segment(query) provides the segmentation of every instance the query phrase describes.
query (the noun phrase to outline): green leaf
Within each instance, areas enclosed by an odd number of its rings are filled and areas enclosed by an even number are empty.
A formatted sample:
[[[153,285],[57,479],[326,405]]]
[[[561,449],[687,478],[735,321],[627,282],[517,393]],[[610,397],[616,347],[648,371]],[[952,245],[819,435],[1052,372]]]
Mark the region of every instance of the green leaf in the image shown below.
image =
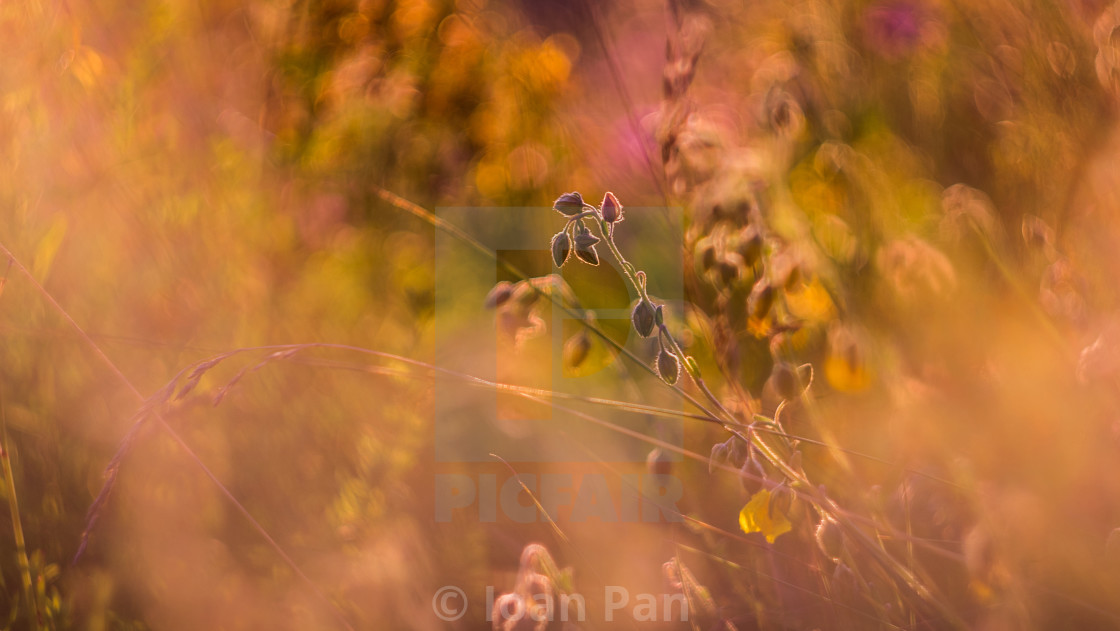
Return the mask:
[[[739,519],[740,528],[747,534],[757,532],[762,533],[769,543],[773,543],[777,537],[791,530],[792,526],[786,515],[780,513],[772,515],[770,511],[770,492],[764,489],[754,494],[740,512]]]

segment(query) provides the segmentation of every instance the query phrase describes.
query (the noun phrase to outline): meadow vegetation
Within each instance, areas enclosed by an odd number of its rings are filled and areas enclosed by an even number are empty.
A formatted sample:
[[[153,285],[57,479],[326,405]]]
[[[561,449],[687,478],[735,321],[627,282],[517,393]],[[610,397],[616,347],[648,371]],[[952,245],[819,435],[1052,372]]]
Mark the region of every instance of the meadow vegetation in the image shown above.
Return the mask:
[[[10,0],[0,11],[0,452],[0,628],[21,629],[381,628],[1004,629],[1120,629],[1120,125],[1120,5],[1098,0],[888,0],[532,2],[528,0],[341,0],[269,3]],[[542,491],[546,476],[567,475],[618,500],[632,476],[669,476],[682,486],[673,519],[575,518],[572,505],[557,512]],[[485,518],[474,504],[438,520],[442,475],[480,481],[520,473],[542,484],[519,495],[535,519]],[[492,586],[499,603],[529,603],[535,594],[587,595],[588,618],[578,623],[489,622],[480,598]],[[686,597],[690,622],[603,622],[603,585]],[[441,621],[431,599],[445,585],[462,586],[474,605],[463,619]]]

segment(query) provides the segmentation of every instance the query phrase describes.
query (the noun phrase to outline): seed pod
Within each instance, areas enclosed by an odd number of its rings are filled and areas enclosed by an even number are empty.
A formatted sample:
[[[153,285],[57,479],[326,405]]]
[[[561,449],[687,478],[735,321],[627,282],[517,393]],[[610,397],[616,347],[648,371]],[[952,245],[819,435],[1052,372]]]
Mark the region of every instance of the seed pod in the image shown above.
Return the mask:
[[[576,192],[562,194],[554,203],[553,208],[562,214],[569,217],[577,215],[584,210],[584,203],[580,193]]]
[[[716,265],[720,279],[725,286],[731,284],[739,278],[739,267],[734,259],[729,257],[719,261]]]
[[[599,264],[599,258],[594,246],[588,246],[586,247],[577,247],[576,251],[576,256],[587,264],[595,266]]]
[[[728,447],[726,443],[721,442],[713,445],[710,452],[708,469],[710,475],[718,462],[727,460],[728,456]]]
[[[622,212],[622,206],[614,194],[608,191],[604,197],[601,206],[601,211],[603,220],[612,224],[619,222],[623,219]]]
[[[697,246],[694,256],[699,263],[702,271],[706,272],[714,266],[717,260],[716,250],[713,244],[707,240],[702,240]]]
[[[794,290],[801,284],[803,277],[801,266],[796,262],[791,264],[786,276],[784,287],[788,290]]]
[[[571,253],[571,241],[566,229],[553,237],[551,241],[551,251],[554,264],[558,267],[562,267],[569,257]]]
[[[761,256],[763,243],[761,236],[755,226],[749,225],[739,233],[738,246],[737,250],[747,266],[754,266],[759,260]]]
[[[672,463],[669,455],[659,448],[655,448],[649,452],[646,460],[648,473],[652,475],[667,475],[671,473]]]
[[[642,298],[633,309],[631,317],[633,325],[637,333],[642,337],[650,337],[653,333],[655,325],[655,311],[653,305],[648,301]]]
[[[658,372],[662,379],[670,385],[675,384],[679,377],[680,365],[678,358],[673,354],[662,348],[657,358],[657,366]]]
[[[747,494],[752,496],[765,486],[766,478],[766,473],[761,464],[752,454],[745,459],[739,471],[740,476],[739,479],[741,487]]]
[[[578,368],[586,359],[591,349],[591,341],[585,331],[580,331],[565,342],[562,354],[564,365],[571,369]]]
[[[771,517],[774,518],[779,515],[788,516],[793,504],[794,495],[792,490],[785,481],[784,481],[772,490],[768,507]]]
[[[729,462],[734,463],[738,463],[750,455],[752,449],[745,440],[733,435],[724,442],[727,448],[727,457]]]
[[[773,304],[774,299],[773,288],[764,279],[756,284],[748,300],[748,306],[751,317],[760,320],[767,316]]]
[[[844,549],[843,533],[839,524],[829,517],[826,517],[821,520],[816,530],[815,537],[819,548],[826,556],[835,562],[839,563]]]
[[[513,287],[511,283],[507,281],[499,281],[488,293],[485,299],[484,304],[487,309],[493,309],[501,306],[509,300],[513,293]]]

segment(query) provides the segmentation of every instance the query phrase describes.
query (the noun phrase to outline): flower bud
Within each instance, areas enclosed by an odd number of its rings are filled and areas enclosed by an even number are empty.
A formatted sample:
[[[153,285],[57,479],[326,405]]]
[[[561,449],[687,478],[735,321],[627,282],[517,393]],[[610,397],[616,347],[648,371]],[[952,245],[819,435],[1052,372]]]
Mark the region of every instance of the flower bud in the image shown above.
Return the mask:
[[[827,557],[836,562],[840,562],[841,557],[844,549],[843,532],[839,524],[831,518],[826,517],[821,520],[816,530],[815,536],[818,546]]]
[[[667,475],[671,473],[672,463],[669,455],[659,448],[655,448],[649,452],[646,460],[648,473],[652,475]]]
[[[773,489],[771,493],[768,508],[770,514],[773,519],[777,516],[788,516],[793,504],[794,495],[792,490],[784,481]]]
[[[554,264],[558,267],[562,267],[569,257],[571,252],[571,241],[566,229],[553,237],[551,241],[551,251]]]
[[[666,350],[662,349],[657,358],[657,366],[658,372],[662,379],[670,385],[675,384],[679,377],[680,365],[678,358],[674,355]]]
[[[745,459],[739,471],[740,480],[740,486],[747,494],[752,496],[764,487],[766,480],[766,473],[761,464],[752,454]]]
[[[712,268],[716,263],[717,259],[717,254],[714,246],[709,240],[703,240],[698,244],[694,255],[700,266],[701,272],[706,272]]]
[[[553,208],[562,214],[569,217],[577,215],[584,210],[584,202],[579,192],[571,192],[561,195],[554,203]]]
[[[601,206],[601,212],[603,220],[612,224],[622,220],[622,206],[614,194],[608,191],[604,197]]]
[[[583,249],[590,248],[599,242],[601,240],[592,234],[588,230],[584,228],[577,233],[574,240],[577,251]]]
[[[564,366],[570,369],[576,369],[585,361],[589,354],[591,349],[591,341],[585,331],[580,331],[567,340],[563,348],[562,355]]]
[[[774,298],[772,287],[764,280],[756,284],[748,300],[748,305],[750,316],[758,320],[765,318],[768,314],[773,304]]]
[[[737,250],[747,266],[754,266],[759,260],[761,256],[763,243],[761,236],[756,228],[752,225],[745,227],[739,234],[738,245]]]
[[[513,287],[511,283],[507,281],[499,281],[488,293],[485,299],[484,304],[487,309],[491,309],[499,307],[509,300],[513,293]]]
[[[642,337],[649,337],[653,334],[655,325],[655,311],[653,305],[648,301],[642,298],[633,309],[631,317],[633,325],[637,333]]]
[[[729,257],[715,263],[720,279],[724,286],[733,284],[739,277],[739,268],[736,264],[735,260]]]
[[[576,252],[576,256],[581,260],[590,265],[594,266],[599,264],[599,258],[594,246],[587,246],[583,247],[577,247]]]
[[[727,460],[728,456],[728,447],[726,443],[721,442],[713,445],[710,452],[708,470],[710,475],[718,462]]]

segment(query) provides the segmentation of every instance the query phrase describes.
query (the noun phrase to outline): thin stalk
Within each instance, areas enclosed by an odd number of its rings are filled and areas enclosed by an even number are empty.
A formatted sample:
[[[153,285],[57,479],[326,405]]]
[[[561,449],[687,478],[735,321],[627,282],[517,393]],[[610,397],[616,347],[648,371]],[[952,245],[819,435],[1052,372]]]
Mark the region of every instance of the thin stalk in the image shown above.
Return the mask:
[[[735,417],[710,390],[703,379],[697,366],[687,356],[662,322],[659,326],[661,331],[669,342],[672,350],[685,367],[685,371],[696,386],[724,417],[723,420],[735,422]],[[639,282],[638,273],[632,264],[626,260],[614,241],[612,228],[600,216],[598,226],[611,253],[615,258],[631,283],[639,293],[642,299],[648,300],[648,296],[644,282]]]
[[[26,544],[21,521],[13,472],[7,447],[6,419],[4,419],[2,431],[2,442],[0,442],[0,462],[2,460],[3,478],[10,511],[16,547],[17,559],[25,598],[33,628],[37,630],[42,629],[42,617],[32,583],[29,561],[26,550]],[[4,418],[2,405],[0,405],[0,418]]]

